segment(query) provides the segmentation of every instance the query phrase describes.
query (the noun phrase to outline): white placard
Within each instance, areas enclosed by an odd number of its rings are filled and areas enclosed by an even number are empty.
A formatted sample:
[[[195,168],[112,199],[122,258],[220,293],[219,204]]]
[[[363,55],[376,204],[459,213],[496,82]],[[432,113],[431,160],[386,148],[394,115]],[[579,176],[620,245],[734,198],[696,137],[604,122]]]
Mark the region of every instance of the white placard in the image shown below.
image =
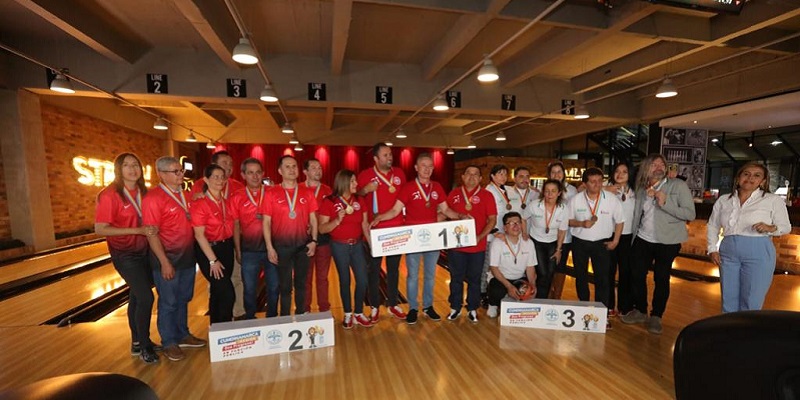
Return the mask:
[[[464,220],[448,221],[426,224],[402,226],[390,228],[374,229],[370,231],[372,257],[376,257],[429,251],[472,246],[476,244],[475,220],[469,219]]]
[[[547,299],[532,299],[524,301],[516,301],[507,296],[501,303],[501,326],[574,331],[579,332],[605,333],[607,321],[607,309],[601,302],[590,302]]]
[[[209,330],[209,342],[211,362],[230,360],[333,346],[335,342],[334,321],[330,311],[321,313],[311,313],[298,316],[289,316],[212,324]]]

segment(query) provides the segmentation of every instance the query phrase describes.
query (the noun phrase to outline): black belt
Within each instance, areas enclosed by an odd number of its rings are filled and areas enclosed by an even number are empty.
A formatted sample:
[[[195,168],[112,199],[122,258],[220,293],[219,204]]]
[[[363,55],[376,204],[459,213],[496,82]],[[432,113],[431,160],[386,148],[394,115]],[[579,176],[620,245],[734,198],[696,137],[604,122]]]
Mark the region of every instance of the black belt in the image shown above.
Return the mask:
[[[209,242],[210,246],[215,246],[217,245],[226,243],[232,240],[232,238],[228,238],[220,241],[211,241]]]

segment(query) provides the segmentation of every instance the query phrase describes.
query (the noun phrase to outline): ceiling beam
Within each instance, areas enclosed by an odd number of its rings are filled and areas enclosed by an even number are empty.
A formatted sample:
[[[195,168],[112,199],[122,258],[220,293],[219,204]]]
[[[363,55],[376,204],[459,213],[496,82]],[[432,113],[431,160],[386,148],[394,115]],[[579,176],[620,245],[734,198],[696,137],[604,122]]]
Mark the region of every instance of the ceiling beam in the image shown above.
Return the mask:
[[[125,25],[99,7],[88,9],[79,2],[56,0],[15,0],[21,5],[41,17],[95,51],[115,62],[135,63],[150,47],[133,33],[123,31]]]
[[[395,119],[400,112],[400,109],[393,109],[388,111],[388,114],[384,117],[376,119],[373,125],[373,132],[382,132],[387,125],[393,120]]]
[[[335,111],[334,107],[331,106],[326,108],[325,117],[325,130],[328,131],[334,130],[333,129],[335,117]]]
[[[182,103],[186,105],[189,108],[196,111],[209,118],[221,125],[221,126],[226,127],[230,126],[236,119],[234,115],[228,111],[222,110],[213,109],[209,110],[203,108],[203,103],[198,103],[190,101],[183,101]]]
[[[232,49],[238,42],[240,36],[234,21],[223,1],[201,0],[173,0],[176,7],[192,25],[216,55],[229,67],[240,68],[238,64],[232,60]]]
[[[352,17],[352,12],[353,0],[335,0],[333,6],[332,40],[331,53],[331,71],[333,75],[339,75],[341,74],[349,36],[350,25]]]

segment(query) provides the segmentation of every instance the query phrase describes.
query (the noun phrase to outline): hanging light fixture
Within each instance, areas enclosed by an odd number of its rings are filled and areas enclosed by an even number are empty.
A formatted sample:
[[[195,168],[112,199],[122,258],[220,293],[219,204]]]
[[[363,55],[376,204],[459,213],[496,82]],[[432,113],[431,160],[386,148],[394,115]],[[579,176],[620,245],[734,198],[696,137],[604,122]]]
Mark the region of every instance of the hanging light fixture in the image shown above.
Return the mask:
[[[287,134],[292,134],[295,132],[292,124],[288,121],[286,121],[282,127],[281,132]]]
[[[299,152],[304,150],[303,145],[299,142],[295,145],[294,150]]]
[[[475,149],[477,147],[474,141],[472,139],[467,147],[469,149]]]
[[[500,131],[497,135],[495,139],[497,141],[506,141],[506,137],[503,131]]]
[[[290,144],[298,144],[300,143],[296,136],[292,136],[292,137],[289,141]]]
[[[395,136],[395,137],[399,139],[404,139],[408,137],[401,126]]]
[[[206,148],[209,149],[216,149],[216,144],[213,142],[209,142],[206,144]]]
[[[50,89],[57,92],[61,93],[70,94],[74,94],[75,92],[74,88],[69,80],[62,71],[56,73],[54,78],[50,84]]]
[[[678,93],[676,88],[670,78],[666,77],[662,83],[659,87],[655,96],[658,98],[667,98],[676,96]]]
[[[386,145],[390,147],[393,146],[393,143],[388,141],[384,143],[386,144]]]
[[[449,110],[449,107],[445,98],[443,94],[440,94],[434,102],[433,105],[433,109],[436,111],[445,111]]]
[[[249,40],[243,37],[244,38],[240,38],[239,43],[234,47],[232,55],[232,59],[236,62],[241,64],[250,65],[256,64],[258,62],[258,58]]]
[[[190,130],[189,134],[186,139],[187,142],[196,142],[197,140],[197,139],[194,134],[192,130]]]
[[[481,82],[486,83],[498,81],[499,77],[498,70],[494,65],[491,59],[486,58],[483,64],[478,73],[477,79]]]
[[[266,84],[264,88],[261,92],[260,95],[260,100],[267,102],[277,102],[278,98],[276,93],[273,88],[271,84]]]
[[[586,119],[590,118],[590,115],[587,109],[584,104],[580,104],[576,107],[575,111],[575,115],[572,117],[577,120]]]
[[[447,148],[446,153],[446,154],[450,155],[454,155],[455,153],[454,149],[452,148]]]
[[[166,130],[168,129],[168,125],[166,121],[165,121],[163,117],[157,117],[157,118],[154,123],[153,128],[157,130]]]

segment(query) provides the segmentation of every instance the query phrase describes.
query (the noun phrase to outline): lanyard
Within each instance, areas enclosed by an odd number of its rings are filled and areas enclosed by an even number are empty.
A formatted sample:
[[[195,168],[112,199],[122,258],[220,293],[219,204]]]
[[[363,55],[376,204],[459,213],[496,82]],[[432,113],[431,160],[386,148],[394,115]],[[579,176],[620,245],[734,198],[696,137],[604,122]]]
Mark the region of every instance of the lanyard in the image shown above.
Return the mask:
[[[517,262],[517,257],[521,249],[521,247],[519,241],[517,243],[517,248],[516,253],[510,244],[507,237],[503,239],[507,247],[513,256],[514,257],[514,261],[515,265]]]
[[[555,212],[557,205],[558,204],[554,205],[552,211],[550,212],[550,216],[548,219],[548,215],[547,204],[543,202],[545,213],[545,220],[546,224],[545,233],[549,234],[550,229],[549,228],[550,223],[555,213]]]
[[[226,219],[227,215],[226,211],[225,198],[223,197],[219,199],[215,198],[210,192],[211,191],[206,191],[206,196],[210,199],[221,209],[222,213],[222,217],[223,223]]]
[[[141,222],[142,217],[141,200],[142,202],[141,193],[137,187],[136,194],[136,198],[134,199],[126,188],[123,188],[123,192],[125,197],[126,197],[130,204],[132,204]]]
[[[498,185],[493,182],[491,182],[491,183],[502,196],[504,199],[506,203],[506,210],[511,210],[512,208],[510,201],[504,189],[501,189]]]
[[[429,209],[431,205],[430,200],[431,193],[430,192],[426,193],[423,187],[423,186],[419,180],[419,178],[415,178],[415,182],[419,190],[419,192],[425,201],[425,206]],[[432,184],[428,184],[431,186],[431,192],[432,190]]]
[[[284,191],[287,200],[287,204],[289,208],[289,218],[293,220],[296,216],[296,205],[297,197],[299,190],[299,186],[295,186],[293,195],[290,197],[287,189],[281,186]]]
[[[474,192],[468,195],[467,194],[464,186],[461,187],[462,195],[464,196],[465,202],[465,209],[468,211],[472,210],[473,206],[472,205],[471,198],[476,194],[479,189],[480,191],[480,186],[478,186]]]
[[[158,184],[162,190],[171,198],[177,203],[181,206],[181,208],[185,211],[187,219],[190,219],[190,215],[185,197],[183,191],[179,191],[180,199],[174,194],[172,190],[162,183]]]
[[[530,189],[526,189],[524,193],[524,195],[520,193],[518,189],[514,185],[514,189],[520,197],[521,199],[521,208],[524,209],[527,207],[526,203],[528,194],[530,193]]]
[[[591,206],[591,202],[589,196],[588,198],[588,194],[584,192],[585,197],[592,216],[591,219],[593,221],[597,221],[598,217],[596,215],[601,200],[602,194],[603,193],[599,193],[594,207]]]
[[[250,191],[250,187],[246,188],[246,193],[251,203],[255,205],[256,207],[260,209],[260,208],[263,198],[265,190],[263,184],[260,189],[260,192],[258,201],[256,202]]]

